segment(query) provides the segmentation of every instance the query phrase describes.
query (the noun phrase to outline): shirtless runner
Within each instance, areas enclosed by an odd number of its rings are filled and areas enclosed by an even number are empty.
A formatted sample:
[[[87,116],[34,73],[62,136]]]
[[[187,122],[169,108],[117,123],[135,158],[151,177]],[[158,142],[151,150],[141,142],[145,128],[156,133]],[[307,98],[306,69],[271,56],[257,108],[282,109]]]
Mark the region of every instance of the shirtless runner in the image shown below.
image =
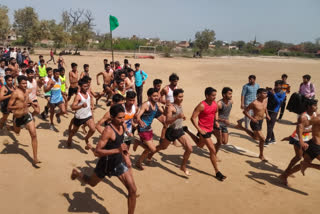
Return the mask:
[[[105,69],[105,71],[103,72],[98,73],[96,77],[97,81],[97,85],[100,85],[99,80],[99,76],[103,75],[103,92],[101,93],[100,94],[98,98],[97,96],[96,103],[97,104],[100,98],[105,94],[107,94],[107,102],[110,97],[111,99],[112,93],[111,85],[114,78],[113,71],[111,69],[109,64],[106,64]]]
[[[68,100],[69,102],[72,96],[77,94],[78,92],[78,79],[79,81],[78,76],[77,65],[76,63],[72,63],[71,65],[72,69],[70,73],[69,71],[69,78],[70,86],[68,92]]]
[[[270,120],[267,109],[267,90],[263,88],[259,88],[257,91],[257,99],[255,100],[247,106],[243,112],[245,116],[246,116],[251,120],[250,123],[251,131],[245,128],[240,124],[242,123],[238,123],[238,127],[243,130],[247,132],[254,140],[257,139],[259,140],[259,158],[263,161],[267,161],[264,156],[263,153],[264,148],[265,144],[265,138],[261,130],[262,130],[262,126],[264,118],[264,114],[266,114],[267,121],[268,120]],[[249,112],[251,109],[253,112],[253,116],[250,115]]]
[[[25,126],[26,128],[29,132],[31,139],[32,143],[33,155],[33,165],[37,167],[36,164],[40,163],[40,162],[37,155],[37,148],[38,146],[36,130],[34,121],[32,117],[31,113],[29,113],[28,107],[34,105],[29,99],[29,95],[27,91],[27,80],[28,80],[26,76],[18,76],[17,80],[19,85],[17,89],[13,92],[8,104],[8,110],[13,112],[14,118],[14,122],[13,131],[17,134],[19,134],[22,127]]]
[[[1,111],[3,115],[0,121],[0,131],[4,126],[5,124],[10,113],[10,112],[7,107],[8,107],[8,103],[12,94],[15,90],[16,89],[13,84],[13,79],[11,75],[6,75],[4,78],[6,85],[1,87],[0,92],[0,97]]]

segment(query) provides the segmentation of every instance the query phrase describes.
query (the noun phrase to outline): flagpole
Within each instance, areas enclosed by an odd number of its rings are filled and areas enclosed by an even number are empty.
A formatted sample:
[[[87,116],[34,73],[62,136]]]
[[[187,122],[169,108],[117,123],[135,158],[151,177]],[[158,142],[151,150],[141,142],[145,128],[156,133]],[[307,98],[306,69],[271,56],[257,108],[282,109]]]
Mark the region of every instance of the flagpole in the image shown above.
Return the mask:
[[[111,45],[112,55],[112,62],[114,62],[114,58],[113,45],[112,32],[110,28],[111,41]]]

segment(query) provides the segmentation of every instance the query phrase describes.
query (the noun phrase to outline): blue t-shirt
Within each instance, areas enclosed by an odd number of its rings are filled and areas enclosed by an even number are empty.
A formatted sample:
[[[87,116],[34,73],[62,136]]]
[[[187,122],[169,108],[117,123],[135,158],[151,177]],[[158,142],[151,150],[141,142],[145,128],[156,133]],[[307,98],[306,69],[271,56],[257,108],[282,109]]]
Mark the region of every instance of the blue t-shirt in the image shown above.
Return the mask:
[[[140,87],[143,83],[148,77],[148,76],[144,71],[140,70],[136,71],[135,72],[135,85],[138,87]]]
[[[276,92],[278,93],[272,94],[269,90],[268,95],[268,97],[273,96],[276,103],[277,103],[276,107],[272,110],[270,111],[277,112],[278,112],[280,108],[282,103],[284,100],[286,96],[286,93],[282,91]]]
[[[242,91],[241,96],[244,96],[244,105],[247,106],[256,99],[257,90],[259,89],[259,84],[255,83],[256,84],[252,85],[248,83],[249,84],[244,85]]]

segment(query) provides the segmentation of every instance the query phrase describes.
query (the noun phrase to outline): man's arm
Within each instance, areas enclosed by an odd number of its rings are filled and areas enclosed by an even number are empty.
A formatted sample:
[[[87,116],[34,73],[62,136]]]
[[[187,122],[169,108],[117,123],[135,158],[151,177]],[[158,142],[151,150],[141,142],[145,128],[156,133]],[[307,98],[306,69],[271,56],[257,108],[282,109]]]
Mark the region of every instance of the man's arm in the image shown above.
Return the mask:
[[[10,98],[9,102],[8,103],[8,108],[7,106],[8,110],[15,110],[20,108],[16,106],[14,106],[14,105],[16,101],[18,95],[17,92],[13,92],[11,97]]]
[[[99,76],[103,75],[103,72],[101,72],[96,75],[97,85],[100,85],[99,80]]]
[[[310,92],[310,97],[311,97],[315,96],[315,88],[313,83],[311,83],[310,86],[310,90],[311,94]]]
[[[249,114],[249,111],[253,109],[254,105],[252,101],[251,105],[250,103],[249,106],[247,106],[243,112],[244,115],[254,122],[257,123],[258,121]]]
[[[146,74],[143,70],[142,73],[142,82],[144,82],[148,77],[147,72]]]
[[[0,90],[0,102],[6,99],[11,97],[11,93],[10,95],[6,95],[5,97],[5,95],[7,92],[7,90],[5,86],[2,86]]]
[[[174,108],[175,110],[174,106],[170,105],[172,106],[169,106],[166,114],[166,122],[168,125],[171,124],[178,119],[185,118],[184,114],[182,113],[181,113],[177,115],[173,116]]]
[[[148,106],[147,102],[143,103],[140,109],[136,115],[136,119],[138,124],[142,127],[144,127],[146,125],[141,119],[141,117],[147,108]]]
[[[198,131],[200,133],[204,135],[205,134],[207,133],[201,129],[198,125],[196,121],[199,115],[204,109],[204,105],[201,103],[199,104],[197,104],[199,105],[195,108],[191,117],[191,121],[194,126]]]
[[[120,153],[122,152],[121,148],[118,148],[109,150],[103,149],[108,142],[109,140],[112,136],[112,131],[110,127],[106,127],[102,133],[102,134],[99,140],[96,148],[94,154],[98,157],[102,157],[114,154]]]
[[[161,89],[160,94],[160,101],[162,104],[166,104],[166,96],[168,93],[167,87],[165,87]]]
[[[95,126],[98,131],[98,132],[102,134],[104,129],[104,127],[102,125],[107,121],[111,119],[110,114],[110,112],[106,112],[102,118],[97,122],[96,126]]]
[[[72,102],[71,109],[74,111],[76,111],[82,108],[88,107],[87,106],[87,104],[85,103],[81,104],[83,105],[78,105],[81,100],[80,96],[77,94],[74,99],[73,104]]]
[[[305,127],[309,125],[309,122],[305,116],[300,116],[298,120],[298,123],[296,128],[296,132],[299,138],[299,143],[302,149],[303,148],[304,150],[308,150],[307,149],[309,145],[303,141],[303,134]]]
[[[54,84],[53,80],[50,79],[47,84],[48,85],[44,85],[44,92],[49,92],[52,88],[54,85]]]
[[[244,105],[245,96],[247,92],[246,88],[247,90],[246,86],[247,85],[243,86],[241,96],[241,109],[244,109],[245,108]]]

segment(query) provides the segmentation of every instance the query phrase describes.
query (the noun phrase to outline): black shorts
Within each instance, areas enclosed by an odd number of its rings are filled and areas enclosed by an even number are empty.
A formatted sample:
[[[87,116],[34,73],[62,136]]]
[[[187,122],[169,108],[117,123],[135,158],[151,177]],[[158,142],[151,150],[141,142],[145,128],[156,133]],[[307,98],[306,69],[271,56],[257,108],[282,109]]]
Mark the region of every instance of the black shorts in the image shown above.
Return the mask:
[[[79,127],[84,124],[93,117],[91,116],[88,117],[83,119],[79,119],[74,117],[74,119],[73,124],[78,127]]]
[[[319,156],[320,154],[320,145],[317,144],[312,141],[312,139],[308,141],[309,146],[308,149],[304,152],[309,155],[311,159],[312,160]]]
[[[214,123],[214,129],[217,130],[221,131],[223,133],[228,133],[228,129],[227,125],[226,125],[223,123],[219,123],[219,129],[216,125],[216,123]]]
[[[110,177],[113,176],[119,176],[128,171],[128,167],[126,165],[122,160],[122,158],[121,154],[114,154],[118,156],[117,160],[114,160],[114,158],[110,158],[110,156],[108,156],[100,158],[98,162],[94,171],[97,176],[102,179],[106,176]]]
[[[155,117],[156,118],[160,117],[162,114],[162,112],[158,110],[157,111]]]
[[[299,148],[300,148],[300,144],[299,141],[290,136],[289,140],[289,144],[291,144],[298,147]]]
[[[203,135],[198,132],[197,135],[199,138],[200,136],[200,135],[204,138],[210,138],[213,133],[213,131],[209,132],[205,132],[207,133],[204,135]]]
[[[27,124],[33,120],[32,115],[29,113],[26,114],[19,118],[15,118],[14,122],[17,127],[19,127],[23,126]]]
[[[78,87],[73,88],[69,87],[68,93],[68,97],[72,97],[75,93],[76,95],[78,91]]]
[[[250,126],[253,131],[261,131],[263,122],[263,120],[259,120],[258,123],[254,123],[253,121],[250,121]]]
[[[178,129],[170,128],[171,127],[167,128],[165,135],[165,138],[169,141],[171,142],[176,140],[178,139],[185,134],[182,128]]]
[[[61,104],[65,102],[61,101],[57,103],[49,103],[52,108],[53,108],[57,107]]]
[[[10,110],[9,112],[7,106],[9,105],[1,105],[1,112],[4,114],[9,114],[10,112]]]
[[[103,88],[104,92],[106,89],[111,87],[111,85],[109,84],[103,84]]]

